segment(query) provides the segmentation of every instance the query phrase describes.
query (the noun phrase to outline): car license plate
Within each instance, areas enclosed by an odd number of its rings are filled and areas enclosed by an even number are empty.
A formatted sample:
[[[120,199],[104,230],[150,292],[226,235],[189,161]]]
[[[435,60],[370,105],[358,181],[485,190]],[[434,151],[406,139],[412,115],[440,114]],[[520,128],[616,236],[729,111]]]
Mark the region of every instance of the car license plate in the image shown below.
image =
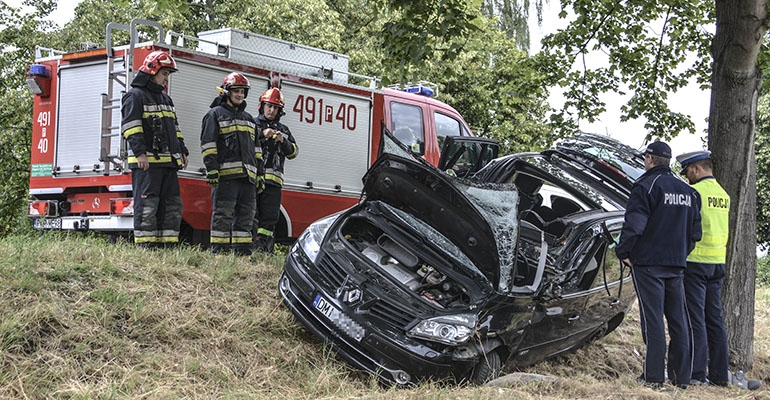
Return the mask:
[[[363,339],[365,332],[364,328],[359,324],[346,315],[320,294],[317,294],[313,302],[313,307],[347,335],[359,342]]]
[[[34,227],[37,229],[61,229],[62,225],[62,222],[60,218],[49,219],[47,218],[37,218],[34,222]]]

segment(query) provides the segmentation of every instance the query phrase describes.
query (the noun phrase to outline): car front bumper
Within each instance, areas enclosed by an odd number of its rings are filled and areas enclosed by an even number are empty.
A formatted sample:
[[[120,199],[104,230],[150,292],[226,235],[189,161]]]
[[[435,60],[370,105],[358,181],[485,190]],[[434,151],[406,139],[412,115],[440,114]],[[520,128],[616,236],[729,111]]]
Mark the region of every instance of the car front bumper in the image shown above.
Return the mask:
[[[315,335],[331,345],[341,357],[355,367],[377,375],[379,379],[388,384],[404,385],[430,378],[436,379],[461,378],[468,374],[476,362],[476,358],[459,358],[454,348],[446,348],[442,351],[431,347],[405,336],[403,332],[398,332],[380,327],[362,314],[356,314],[355,309],[339,299],[341,296],[326,292],[312,280],[303,264],[310,263],[302,251],[295,247],[289,252],[279,282],[279,291],[285,303],[296,317]],[[319,296],[344,316],[335,315],[336,321],[326,315],[316,307]]]

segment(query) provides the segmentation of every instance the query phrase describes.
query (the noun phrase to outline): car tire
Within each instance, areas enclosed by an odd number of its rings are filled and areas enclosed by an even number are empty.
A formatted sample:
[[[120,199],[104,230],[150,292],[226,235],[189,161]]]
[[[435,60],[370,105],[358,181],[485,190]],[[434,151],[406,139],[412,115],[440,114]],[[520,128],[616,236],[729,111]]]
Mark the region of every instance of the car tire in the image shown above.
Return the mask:
[[[501,363],[501,359],[499,353],[495,351],[490,351],[481,358],[471,372],[470,380],[474,385],[479,386],[498,377],[500,374],[502,366]]]

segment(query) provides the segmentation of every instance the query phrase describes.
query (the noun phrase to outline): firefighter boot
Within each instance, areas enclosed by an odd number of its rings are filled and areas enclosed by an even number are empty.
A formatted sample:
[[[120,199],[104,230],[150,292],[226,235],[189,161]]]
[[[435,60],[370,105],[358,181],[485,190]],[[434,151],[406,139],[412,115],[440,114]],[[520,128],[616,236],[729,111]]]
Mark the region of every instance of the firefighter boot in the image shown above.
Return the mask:
[[[274,248],[274,240],[272,236],[262,234],[258,234],[256,238],[255,245],[255,251],[262,253],[272,253]]]

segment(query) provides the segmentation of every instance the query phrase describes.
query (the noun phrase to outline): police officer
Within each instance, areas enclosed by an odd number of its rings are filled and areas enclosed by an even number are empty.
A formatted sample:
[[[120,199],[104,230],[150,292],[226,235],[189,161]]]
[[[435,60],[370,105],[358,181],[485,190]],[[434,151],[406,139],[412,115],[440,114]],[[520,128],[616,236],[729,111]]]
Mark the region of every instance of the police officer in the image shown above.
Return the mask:
[[[129,146],[128,163],[132,173],[132,187],[134,198],[134,240],[136,244],[145,247],[154,248],[178,242],[179,232],[182,216],[182,203],[177,174],[177,170],[187,167],[189,151],[186,147],[178,124],[173,101],[164,91],[169,79],[170,74],[177,71],[176,63],[168,53],[158,50],[150,53],[144,60],[131,84],[132,88],[125,93],[122,100],[122,118],[121,131]]]
[[[265,182],[264,189],[257,194],[257,203],[258,215],[254,222],[256,233],[255,241],[257,251],[269,253],[273,253],[275,229],[279,219],[280,207],[282,194],[283,178],[285,160],[296,158],[298,151],[296,141],[287,126],[280,122],[280,117],[284,115],[284,97],[278,88],[270,88],[261,95],[260,100],[259,115],[257,119],[257,130],[263,152],[265,163]]]
[[[729,232],[729,219],[730,197],[713,176],[710,151],[701,150],[679,155],[677,159],[683,168],[681,172],[699,194],[703,236],[688,257],[684,277],[684,284],[687,308],[691,326],[693,343],[693,367],[690,384],[713,384],[725,386],[732,381],[729,366],[728,338],[722,315],[721,290],[725,273],[726,251]],[[753,390],[762,385],[760,381],[750,380],[745,382],[746,388]]]
[[[264,184],[263,179],[264,171],[261,148],[256,135],[256,122],[253,116],[246,112],[246,99],[250,86],[248,79],[242,73],[234,72],[227,75],[218,88],[220,95],[213,100],[207,113],[203,118],[201,137],[201,150],[207,173],[207,181],[212,187],[212,203],[213,209],[210,234],[211,250],[215,253],[232,251],[238,255],[250,255],[252,251],[252,225],[256,210],[256,196],[258,187]]]
[[[681,388],[687,388],[691,374],[691,358],[689,330],[685,309],[683,279],[687,256],[701,237],[701,226],[697,193],[670,171],[671,148],[664,142],[652,142],[645,151],[645,172],[633,185],[625,214],[625,218],[616,252],[619,259],[630,266],[639,302],[642,335],[647,347],[643,372],[640,378],[646,385],[655,389],[662,389],[665,378],[666,360],[668,355],[668,376],[672,383]],[[671,342],[667,354],[665,317]]]

